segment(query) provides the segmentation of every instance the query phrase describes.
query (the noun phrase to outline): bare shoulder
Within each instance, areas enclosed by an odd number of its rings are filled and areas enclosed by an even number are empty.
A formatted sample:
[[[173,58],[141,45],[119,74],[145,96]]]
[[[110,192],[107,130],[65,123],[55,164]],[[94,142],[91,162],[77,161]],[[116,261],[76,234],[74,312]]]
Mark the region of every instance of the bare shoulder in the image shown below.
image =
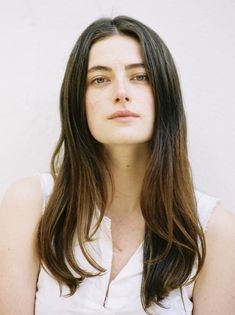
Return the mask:
[[[206,242],[207,250],[205,263],[195,284],[193,295],[194,307],[193,315],[212,314],[214,315],[224,313],[228,315],[235,314],[235,232],[235,214],[232,212],[224,208],[220,203],[215,209],[213,213],[206,232]]]
[[[10,185],[5,194],[2,201],[0,209],[0,223],[2,232],[10,228],[7,222],[11,223],[11,228],[18,228],[20,223],[21,230],[24,225],[26,229],[30,227],[28,223],[31,222],[32,226],[34,222],[38,221],[41,215],[42,211],[43,200],[42,191],[39,178],[38,176],[33,176],[18,180]]]
[[[8,188],[3,199],[2,204],[14,202],[25,202],[27,203],[31,201],[40,202],[42,203],[42,198],[41,186],[39,176],[35,175],[34,176],[26,177],[18,180],[12,183]]]
[[[211,233],[212,235],[216,234],[219,230],[224,236],[234,236],[235,232],[234,226],[235,222],[235,213],[230,211],[223,206],[222,204],[218,204],[215,209],[210,221],[208,225],[208,230],[206,233],[209,237]]]
[[[39,259],[37,251],[37,227],[41,217],[42,211],[43,199],[39,176],[33,176],[27,178],[21,179],[10,185],[6,192],[1,204],[0,211],[0,300],[0,309],[3,310],[3,314],[33,314],[34,301],[36,289],[36,285],[39,268]]]
[[[11,222],[11,227],[15,228],[19,227],[19,222],[21,228],[31,226],[27,223],[31,222],[31,225],[41,217],[43,201],[42,191],[39,176],[32,176],[18,180],[10,185],[5,194],[2,201],[0,209],[1,226],[1,230],[8,230],[9,228],[7,221]]]

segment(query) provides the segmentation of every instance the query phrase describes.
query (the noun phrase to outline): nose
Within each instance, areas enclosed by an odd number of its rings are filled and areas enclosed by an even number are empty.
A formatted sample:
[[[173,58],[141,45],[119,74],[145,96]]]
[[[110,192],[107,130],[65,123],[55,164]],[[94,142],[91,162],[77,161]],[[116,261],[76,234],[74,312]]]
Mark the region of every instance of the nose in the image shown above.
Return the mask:
[[[127,82],[123,82],[126,80],[122,80],[121,82],[116,82],[114,89],[114,103],[116,104],[120,104],[125,105],[127,103],[131,102],[131,99],[130,92],[127,85],[128,85]]]

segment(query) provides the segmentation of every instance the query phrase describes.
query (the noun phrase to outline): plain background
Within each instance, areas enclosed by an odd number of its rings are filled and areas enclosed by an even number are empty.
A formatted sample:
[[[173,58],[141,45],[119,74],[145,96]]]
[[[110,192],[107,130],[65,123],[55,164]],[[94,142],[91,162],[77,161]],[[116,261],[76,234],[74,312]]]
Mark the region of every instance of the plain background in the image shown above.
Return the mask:
[[[42,0],[38,1],[28,0],[4,1],[0,0],[0,57],[0,145],[1,149],[0,160],[0,199],[10,183],[22,177],[49,170],[49,160],[59,134],[59,92],[69,53],[82,30],[95,19],[104,16],[129,15],[140,20],[156,30],[168,46],[175,60],[180,77],[188,123],[190,158],[196,187],[203,192],[220,198],[229,209],[235,211],[235,46],[235,0],[188,0],[166,1],[148,0],[142,1],[120,0],[116,1],[106,0]]]

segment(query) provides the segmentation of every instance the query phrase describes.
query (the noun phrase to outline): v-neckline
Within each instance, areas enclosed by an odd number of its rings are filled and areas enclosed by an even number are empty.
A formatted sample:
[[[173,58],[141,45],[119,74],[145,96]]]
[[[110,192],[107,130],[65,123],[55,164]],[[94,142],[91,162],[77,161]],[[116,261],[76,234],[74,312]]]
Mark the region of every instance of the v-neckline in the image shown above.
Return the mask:
[[[112,220],[108,217],[104,215],[103,219],[102,219],[100,227],[103,232],[107,234],[108,234],[109,240],[110,238],[111,253],[112,256],[109,268],[110,272],[110,276],[111,275],[113,256],[113,245],[111,229]],[[120,277],[123,273],[128,267],[129,265],[138,253],[142,247],[144,243],[144,240],[141,241],[141,242],[130,257],[129,258],[125,265],[124,265],[115,277],[115,278],[110,281],[109,280],[109,284],[114,281],[119,279]],[[104,229],[101,228],[105,227],[104,228]]]
[[[103,307],[105,308],[107,300],[109,293],[110,288],[113,283],[119,280],[119,279],[128,268],[128,267],[136,256],[140,253],[139,252],[143,245],[144,241],[141,242],[135,251],[130,257],[127,262],[121,269],[115,277],[115,278],[110,280],[112,268],[113,250],[112,246],[112,242],[111,229],[110,230],[110,238],[111,246],[112,252],[111,250],[112,256],[112,257],[109,268],[109,279],[107,287],[106,292],[103,303]]]

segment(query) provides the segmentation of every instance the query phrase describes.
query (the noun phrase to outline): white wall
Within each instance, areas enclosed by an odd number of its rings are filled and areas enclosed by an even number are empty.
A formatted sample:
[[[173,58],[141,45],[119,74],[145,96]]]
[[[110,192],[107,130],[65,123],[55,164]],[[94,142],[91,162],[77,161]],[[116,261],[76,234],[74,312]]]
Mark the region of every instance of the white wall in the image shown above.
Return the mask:
[[[188,119],[189,128],[190,154],[195,181],[197,188],[212,195],[220,197],[228,208],[235,210],[235,150],[234,146],[235,134],[235,31],[235,1],[199,0],[158,1],[148,0],[142,1],[120,0],[116,1],[100,0],[42,0],[38,1],[26,0],[0,1],[0,43],[1,47],[0,70],[0,145],[1,149],[0,160],[0,198],[9,183],[18,178],[49,169],[49,159],[59,133],[58,99],[60,86],[68,56],[80,32],[94,19],[105,15],[112,16],[123,14],[138,18],[156,30],[168,45],[175,59],[179,71]]]

